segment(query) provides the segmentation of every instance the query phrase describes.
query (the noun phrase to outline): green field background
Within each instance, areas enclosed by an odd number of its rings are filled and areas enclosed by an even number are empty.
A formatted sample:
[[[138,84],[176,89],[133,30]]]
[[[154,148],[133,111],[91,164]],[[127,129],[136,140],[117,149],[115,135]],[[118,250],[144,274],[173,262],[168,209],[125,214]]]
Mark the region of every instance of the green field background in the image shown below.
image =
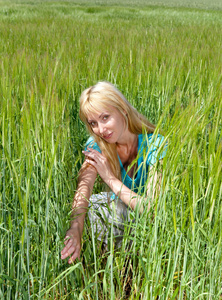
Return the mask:
[[[177,0],[136,0],[138,1],[130,0],[119,0],[121,1],[113,0],[79,0],[75,1],[71,0],[62,1],[56,0],[55,1],[49,0],[43,0],[45,1],[38,0],[34,1],[18,0],[9,1],[11,0],[1,0],[0,3],[7,4],[21,3],[26,4],[42,4],[47,3],[47,4],[51,3],[55,4],[55,3],[76,5],[99,6],[120,6],[125,7],[130,6],[143,8],[149,6],[175,7],[186,8],[202,9],[206,10],[211,9],[221,10],[222,6],[222,2],[219,0],[212,0],[214,1],[206,0]]]
[[[0,1],[0,235],[0,299],[216,299],[222,299],[222,271],[222,224],[221,213],[222,186],[221,181],[222,141],[222,6],[221,1],[136,1],[111,1]],[[110,241],[107,251],[103,251],[90,227],[86,225],[83,237],[81,259],[70,266],[59,258],[65,233],[69,226],[71,205],[77,183],[78,171],[83,160],[82,150],[88,135],[78,116],[79,98],[81,91],[100,80],[108,80],[117,86],[132,104],[162,131],[168,143],[168,152],[163,164],[163,180],[160,195],[155,199],[151,214],[132,212],[131,216],[136,222],[126,225],[122,248],[115,249]],[[95,186],[94,193],[100,192],[104,188],[99,177]],[[135,234],[127,234],[131,228]]]

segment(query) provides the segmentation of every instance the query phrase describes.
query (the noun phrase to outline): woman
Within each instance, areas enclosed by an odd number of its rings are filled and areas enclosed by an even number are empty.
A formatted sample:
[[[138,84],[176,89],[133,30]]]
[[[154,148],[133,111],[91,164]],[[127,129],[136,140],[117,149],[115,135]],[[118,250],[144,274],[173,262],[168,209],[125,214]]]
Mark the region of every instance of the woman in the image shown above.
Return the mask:
[[[108,242],[109,227],[108,223],[113,223],[113,234],[117,240],[121,241],[121,234],[124,228],[124,224],[127,220],[130,209],[135,210],[138,205],[141,212],[148,200],[146,207],[150,208],[151,203],[159,189],[161,174],[156,167],[157,163],[165,156],[166,148],[163,142],[164,138],[160,135],[154,135],[155,126],[148,121],[144,116],[139,113],[111,83],[105,82],[100,82],[95,85],[85,90],[80,97],[80,118],[85,124],[90,133],[91,137],[87,142],[86,148],[83,152],[85,159],[79,175],[79,179],[77,191],[74,198],[72,209],[73,209],[71,225],[70,229],[67,231],[65,239],[65,246],[61,253],[61,258],[64,259],[71,255],[69,259],[68,263],[72,263],[77,257],[80,258],[81,240],[86,212],[89,210],[89,217],[94,230],[99,230],[98,239]],[[97,174],[97,172],[113,193],[102,193],[99,195],[94,195],[90,198]],[[146,193],[144,198],[144,189]]]

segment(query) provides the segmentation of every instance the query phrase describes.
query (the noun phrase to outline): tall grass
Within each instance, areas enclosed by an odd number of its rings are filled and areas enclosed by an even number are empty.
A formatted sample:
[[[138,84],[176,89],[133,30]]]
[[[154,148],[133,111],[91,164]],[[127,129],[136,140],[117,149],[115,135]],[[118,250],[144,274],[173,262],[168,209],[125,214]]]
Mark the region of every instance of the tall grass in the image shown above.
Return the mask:
[[[1,233],[0,254],[0,299],[158,299],[219,299],[222,293],[221,206],[222,191],[221,178],[221,120],[222,112],[221,33],[222,26],[221,11],[205,11],[157,7],[135,8],[95,6],[87,7],[70,2],[48,2],[37,4],[31,3],[0,2],[0,96],[0,229]],[[99,80],[108,80],[115,84],[136,108],[162,129],[168,142],[168,150],[163,167],[163,181],[161,191],[151,214],[132,212],[131,217],[136,221],[126,227],[122,248],[115,250],[111,242],[106,252],[102,250],[89,226],[85,228],[81,259],[71,266],[60,260],[60,252],[63,246],[63,238],[68,227],[72,199],[76,188],[78,171],[83,159],[81,152],[88,135],[78,117],[78,101],[81,91]],[[95,188],[95,193],[102,189],[99,181]]]

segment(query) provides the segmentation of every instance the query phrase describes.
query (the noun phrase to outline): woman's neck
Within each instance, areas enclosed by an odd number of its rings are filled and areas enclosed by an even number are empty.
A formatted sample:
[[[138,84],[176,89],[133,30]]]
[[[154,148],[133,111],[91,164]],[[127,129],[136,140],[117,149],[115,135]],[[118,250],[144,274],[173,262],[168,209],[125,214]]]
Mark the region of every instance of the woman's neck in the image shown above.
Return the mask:
[[[117,143],[117,151],[120,158],[123,163],[129,161],[129,164],[137,156],[138,142],[138,135],[131,133],[130,133],[125,141],[120,142],[122,143]]]
[[[133,178],[134,173],[137,168],[137,163],[133,165],[130,169],[128,168],[131,164],[136,158],[137,157],[138,145],[138,135],[134,134],[128,142],[129,143],[121,144],[117,144],[117,152],[124,168],[127,173],[129,177]]]

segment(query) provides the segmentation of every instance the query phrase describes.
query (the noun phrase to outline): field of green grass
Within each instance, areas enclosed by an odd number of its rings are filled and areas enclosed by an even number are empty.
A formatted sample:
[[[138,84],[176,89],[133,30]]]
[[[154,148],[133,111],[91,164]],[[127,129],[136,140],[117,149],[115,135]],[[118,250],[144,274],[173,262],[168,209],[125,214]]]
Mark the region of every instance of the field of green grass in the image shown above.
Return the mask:
[[[0,236],[0,299],[171,299],[222,299],[222,200],[222,54],[222,8],[221,1],[177,1],[138,1],[136,6],[131,0],[113,1],[0,1]],[[163,183],[153,211],[154,218],[146,213],[131,212],[136,221],[127,227],[122,247],[116,250],[111,243],[105,253],[88,226],[84,231],[81,259],[71,266],[59,258],[64,236],[69,226],[71,205],[77,182],[78,171],[83,160],[82,150],[88,135],[78,117],[79,99],[81,91],[100,80],[107,80],[116,85],[137,109],[164,131],[168,144],[168,150],[163,166]],[[98,192],[102,189],[99,177],[94,192]],[[132,226],[134,233],[133,237],[127,233]]]

